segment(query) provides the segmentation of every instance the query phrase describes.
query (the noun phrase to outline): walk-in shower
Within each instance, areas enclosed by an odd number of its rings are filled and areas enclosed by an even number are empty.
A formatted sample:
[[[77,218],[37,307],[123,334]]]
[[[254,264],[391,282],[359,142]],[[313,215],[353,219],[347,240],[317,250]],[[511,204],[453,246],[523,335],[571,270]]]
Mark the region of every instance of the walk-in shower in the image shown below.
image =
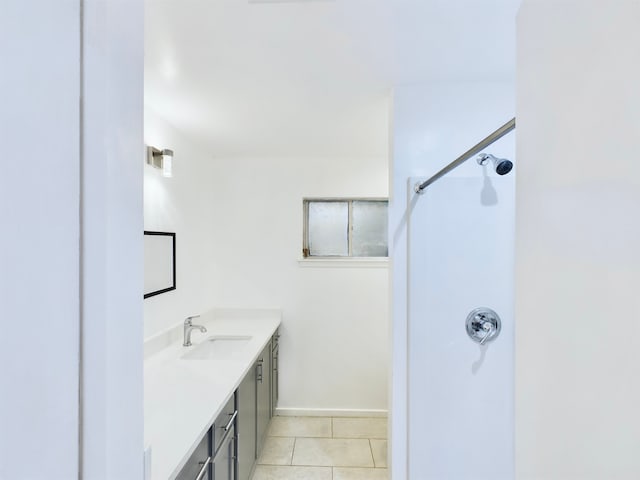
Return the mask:
[[[407,334],[409,399],[407,409],[411,423],[408,428],[408,478],[431,480],[453,479],[468,480],[511,480],[515,479],[514,412],[514,314],[515,180],[513,174],[515,149],[507,141],[498,146],[497,141],[516,128],[514,118],[431,177],[409,176],[406,183],[407,233]],[[471,158],[483,167],[458,175],[445,175]]]

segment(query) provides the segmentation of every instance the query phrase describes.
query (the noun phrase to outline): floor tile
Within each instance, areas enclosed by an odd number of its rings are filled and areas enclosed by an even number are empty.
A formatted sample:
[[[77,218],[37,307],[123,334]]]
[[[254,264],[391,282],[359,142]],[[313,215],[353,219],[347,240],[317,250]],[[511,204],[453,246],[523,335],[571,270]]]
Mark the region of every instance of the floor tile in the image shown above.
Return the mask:
[[[311,467],[289,466],[279,466],[257,465],[251,480],[332,480],[332,469],[329,467]]]
[[[388,480],[388,473],[386,468],[365,468],[333,467],[333,480]]]
[[[369,440],[363,439],[336,439],[314,438],[297,438],[294,450],[293,461],[293,465],[331,466],[356,467],[374,467]]]
[[[375,464],[375,467],[387,467],[387,440],[381,440],[371,439],[370,442],[374,460]]]
[[[270,436],[293,437],[331,437],[331,418],[327,417],[291,417],[277,416],[272,419],[270,428],[268,434]]]
[[[272,465],[291,465],[292,458],[295,439],[290,437],[267,437],[259,459],[258,458],[258,464]]]
[[[366,438],[387,439],[387,418],[333,418],[333,438]]]

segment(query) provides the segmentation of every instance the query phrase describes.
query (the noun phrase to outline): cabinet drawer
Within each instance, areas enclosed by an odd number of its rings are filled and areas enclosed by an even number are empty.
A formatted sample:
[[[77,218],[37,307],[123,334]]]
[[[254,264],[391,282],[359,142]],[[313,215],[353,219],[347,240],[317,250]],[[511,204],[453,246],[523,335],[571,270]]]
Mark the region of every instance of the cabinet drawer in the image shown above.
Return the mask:
[[[194,480],[198,478],[201,480],[210,479],[210,467],[205,468],[205,464],[208,466],[211,458],[209,454],[209,434],[206,434],[196,448],[194,452],[176,478],[176,480]],[[205,474],[200,475],[204,468]]]
[[[224,439],[225,435],[235,424],[236,412],[235,395],[234,393],[225,405],[215,421],[213,427],[213,451],[216,453]]]

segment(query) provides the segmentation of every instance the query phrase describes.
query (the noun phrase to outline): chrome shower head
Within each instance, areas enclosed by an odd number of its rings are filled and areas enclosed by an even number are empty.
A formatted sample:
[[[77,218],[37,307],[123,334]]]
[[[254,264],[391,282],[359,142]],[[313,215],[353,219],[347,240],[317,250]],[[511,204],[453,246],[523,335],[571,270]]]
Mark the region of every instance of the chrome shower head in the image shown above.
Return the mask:
[[[504,175],[509,173],[513,169],[513,164],[510,160],[498,158],[490,154],[481,153],[477,158],[478,165],[486,165],[489,160],[493,163],[493,167],[495,171],[498,175]]]

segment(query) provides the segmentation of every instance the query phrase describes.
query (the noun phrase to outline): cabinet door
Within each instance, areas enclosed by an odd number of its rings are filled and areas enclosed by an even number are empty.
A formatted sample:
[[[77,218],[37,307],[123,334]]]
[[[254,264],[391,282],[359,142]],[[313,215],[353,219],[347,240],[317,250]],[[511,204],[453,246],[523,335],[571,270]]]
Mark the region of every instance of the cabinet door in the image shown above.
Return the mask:
[[[251,368],[240,385],[237,392],[238,412],[236,423],[238,442],[238,463],[237,461],[238,471],[237,480],[249,480],[256,457],[256,368]]]
[[[256,384],[257,406],[257,421],[256,426],[257,434],[256,436],[257,440],[256,451],[258,457],[260,455],[271,416],[271,343],[269,343],[262,352],[259,357],[256,366]]]
[[[234,429],[231,429],[229,434],[226,436],[226,440],[219,446],[219,449],[215,456],[213,466],[214,475],[213,480],[235,480],[234,472],[235,470],[235,454],[234,450],[235,444],[235,433]]]

